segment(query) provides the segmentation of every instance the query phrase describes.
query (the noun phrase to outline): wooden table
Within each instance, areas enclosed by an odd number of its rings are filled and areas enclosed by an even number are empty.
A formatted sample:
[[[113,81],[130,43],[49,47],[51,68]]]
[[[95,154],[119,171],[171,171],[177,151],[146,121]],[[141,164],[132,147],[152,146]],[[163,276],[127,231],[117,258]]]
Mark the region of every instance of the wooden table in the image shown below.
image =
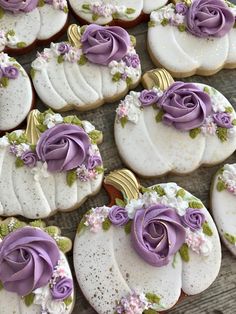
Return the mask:
[[[172,310],[167,313],[176,314],[232,314],[236,313],[236,260],[222,244],[223,257],[221,270],[217,279],[209,289],[201,294],[193,297],[189,297],[182,301]],[[103,131],[104,137],[103,143],[100,147],[101,152],[107,172],[119,168],[124,167],[118,155],[113,136],[113,126],[115,115],[115,110],[118,103],[104,105],[98,109],[85,113],[79,115],[82,119],[86,119],[94,123],[97,129]],[[209,207],[209,193],[210,183],[213,175],[221,165],[209,168],[201,168],[190,175],[183,176],[169,175],[164,176],[160,179],[152,180],[140,180],[145,187],[160,182],[168,182],[172,181],[185,188],[202,200],[207,207]],[[105,191],[103,189],[97,196],[90,199],[79,209],[67,214],[58,214],[55,216],[47,219],[47,223],[54,224],[61,227],[63,235],[70,237],[72,241],[75,235],[77,226],[83,213],[92,207],[107,204],[108,198]],[[204,77],[194,76],[185,81],[199,82],[208,84],[214,87],[224,94],[236,109],[236,70],[224,70],[219,73],[211,77]],[[150,60],[146,48],[146,41],[147,25],[144,23],[134,28],[129,30],[130,34],[136,35],[137,41],[137,51],[141,58],[143,72],[152,69],[154,66]],[[76,302],[73,314],[92,314],[96,313],[90,306],[84,297],[78,286],[75,278],[76,296]],[[30,64],[34,59],[36,55],[36,49],[29,54],[16,58],[29,72]],[[236,162],[236,155],[233,155],[225,161],[231,163]],[[45,108],[37,98],[37,105],[41,110]],[[69,255],[69,260],[73,270],[73,265],[72,252]],[[74,22],[72,16],[69,21]],[[66,39],[64,35],[60,40]],[[41,51],[42,47],[37,49]]]

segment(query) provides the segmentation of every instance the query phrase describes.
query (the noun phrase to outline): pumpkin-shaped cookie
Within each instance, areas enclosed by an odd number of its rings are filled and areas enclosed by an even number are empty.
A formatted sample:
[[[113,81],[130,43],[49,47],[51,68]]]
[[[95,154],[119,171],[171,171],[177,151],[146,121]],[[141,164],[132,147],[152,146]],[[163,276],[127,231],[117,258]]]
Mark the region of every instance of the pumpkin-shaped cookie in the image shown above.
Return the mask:
[[[53,40],[61,34],[67,22],[68,14],[67,0],[36,0],[16,1],[0,0],[0,51],[19,53],[24,53],[38,44]]]
[[[33,94],[31,83],[29,78],[27,74],[23,68],[15,59],[10,57],[4,53],[0,53],[0,133],[3,131],[7,131],[15,128],[21,124],[25,119],[34,103]]]
[[[138,84],[141,76],[141,69],[139,57],[136,53],[134,47],[135,43],[135,39],[128,34],[127,31],[120,27],[105,27],[92,24],[81,28],[76,25],[71,25],[68,30],[68,35],[70,43],[64,42],[53,44],[38,55],[37,59],[33,61],[31,73],[34,86],[38,95],[45,104],[55,110],[62,111],[73,109],[84,111],[90,109],[100,106],[106,102],[111,102],[119,99]]]
[[[217,72],[223,68],[236,68],[236,49],[235,45],[236,37],[235,21],[236,13],[236,6],[228,1],[218,0],[200,0],[184,1],[176,1],[175,4],[171,3],[151,13],[148,32],[148,46],[151,58],[157,66],[161,65],[169,71],[175,77],[187,77],[195,74],[204,75],[211,75]]]
[[[8,133],[0,139],[0,214],[3,216],[20,215],[30,218],[41,218],[49,216],[56,213],[56,211],[68,211],[78,207],[90,196],[96,194],[99,190],[102,182],[103,174],[102,160],[97,145],[102,139],[102,133],[96,130],[94,126],[87,121],[82,121],[76,116],[69,116],[63,117],[59,114],[55,114],[51,110],[41,113],[36,110],[31,112],[28,118],[28,125],[26,130],[19,130]]]
[[[231,155],[236,150],[236,117],[234,109],[227,99],[217,90],[205,84],[195,83],[174,82],[166,70],[153,70],[145,74],[143,78],[144,86],[150,88],[139,92],[132,91],[120,104],[116,111],[117,113],[114,129],[117,147],[123,161],[133,170],[140,175],[148,177],[159,176],[169,172],[181,174],[190,173],[202,165],[213,165],[221,162]]]
[[[40,314],[44,313],[53,314],[70,314],[73,310],[75,298],[73,282],[71,271],[65,255],[72,247],[70,239],[61,236],[59,227],[53,226],[47,226],[41,221],[34,221],[28,224],[13,218],[9,218],[0,222],[0,277],[1,287],[0,292],[1,314],[7,314],[11,313],[20,314]]]
[[[214,178],[212,183],[211,196],[211,203],[213,216],[223,241],[232,253],[236,256],[236,223],[235,219],[236,211],[236,164],[225,164],[216,174]]]
[[[164,5],[169,1],[165,0],[101,0],[77,0],[69,0],[69,3],[73,12],[80,22],[85,23],[95,23],[101,25],[105,25],[109,24],[116,25],[120,25],[123,27],[132,27],[141,22],[147,19],[149,14],[154,10],[158,9]]]
[[[140,187],[131,171],[125,169],[112,172],[105,180],[106,187],[112,194],[116,204],[112,206],[104,206],[93,208],[86,213],[79,225],[74,244],[74,264],[78,282],[86,298],[98,314],[113,313],[150,313],[165,311],[171,308],[177,303],[182,292],[187,295],[195,295],[201,293],[210,286],[215,279],[219,271],[221,262],[221,247],[218,233],[214,223],[209,213],[201,201],[174,183],[161,184],[146,188]],[[113,187],[121,191],[120,195]]]

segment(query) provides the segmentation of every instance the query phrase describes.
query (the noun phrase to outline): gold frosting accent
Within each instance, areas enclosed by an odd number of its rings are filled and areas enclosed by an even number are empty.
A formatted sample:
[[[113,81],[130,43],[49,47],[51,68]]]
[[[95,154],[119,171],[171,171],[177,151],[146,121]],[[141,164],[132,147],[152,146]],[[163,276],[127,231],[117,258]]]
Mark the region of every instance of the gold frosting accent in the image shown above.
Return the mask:
[[[114,187],[123,193],[127,201],[131,200],[132,199],[138,199],[140,186],[135,176],[130,170],[126,169],[120,169],[122,170],[117,170],[112,172],[107,176],[105,178],[104,183],[110,185]]]
[[[174,83],[174,80],[171,75],[167,70],[158,68],[147,72],[142,76],[142,83],[144,87],[144,88],[151,89],[156,86],[157,87],[164,91],[165,90],[171,85]]]
[[[32,110],[29,114],[27,120],[27,127],[25,133],[26,136],[28,140],[31,144],[36,145],[40,136],[40,132],[37,126],[41,124],[39,123],[38,119],[38,116],[40,113],[37,109],[36,110]]]
[[[74,47],[81,48],[81,38],[80,27],[78,25],[74,24],[73,24],[69,26],[67,33],[68,39],[70,44]]]

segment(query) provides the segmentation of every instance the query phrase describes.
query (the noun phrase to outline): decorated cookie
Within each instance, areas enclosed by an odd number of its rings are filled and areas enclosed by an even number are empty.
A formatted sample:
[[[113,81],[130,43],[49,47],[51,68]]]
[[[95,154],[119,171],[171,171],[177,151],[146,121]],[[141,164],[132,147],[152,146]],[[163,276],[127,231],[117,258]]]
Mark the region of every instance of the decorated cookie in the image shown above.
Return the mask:
[[[49,216],[56,213],[56,211],[68,211],[76,208],[80,205],[90,196],[96,194],[99,190],[102,182],[103,174],[103,163],[97,145],[102,139],[102,132],[95,130],[94,126],[87,121],[82,121],[76,116],[71,116],[63,117],[59,114],[54,114],[51,110],[41,113],[37,110],[31,112],[28,118],[28,125],[26,130],[18,130],[7,134],[0,139],[0,215],[4,216],[19,215],[29,218],[41,218]]]
[[[56,43],[58,44],[51,43],[50,48],[46,48],[42,53],[38,53],[37,59],[33,61],[31,72],[34,86],[38,95],[46,105],[58,111],[64,111],[72,109],[81,110],[88,110],[99,106],[107,102],[111,102],[119,99],[139,83],[141,75],[141,69],[139,57],[134,50],[135,38],[130,36],[124,29],[116,26],[110,27],[105,27],[92,24],[81,28],[76,25],[71,25],[68,31],[68,35],[70,43],[66,42]]]
[[[236,38],[236,30],[235,26],[236,12],[236,5],[228,1],[220,0],[183,0],[173,4],[171,3],[151,13],[148,32],[148,47],[151,58],[156,65],[161,65],[169,71],[175,77],[187,77],[195,74],[206,75],[211,75],[217,72],[223,68],[236,68],[236,48],[235,44]]]
[[[166,4],[169,0],[98,0],[69,0],[70,5],[74,13],[79,20],[81,22],[85,24],[88,23],[95,23],[100,25],[104,25],[111,24],[120,25],[124,27],[132,27],[141,22],[147,19],[149,14],[153,11],[161,7]]]
[[[213,165],[221,162],[231,155],[236,150],[236,114],[231,104],[219,91],[205,84],[195,83],[174,82],[166,70],[153,70],[145,74],[143,78],[143,85],[148,88],[140,92],[132,92],[118,105],[114,129],[117,147],[123,161],[133,170],[141,176],[151,177],[159,176],[169,172],[181,174],[190,173],[202,165]]]
[[[27,224],[14,218],[10,218],[0,221],[0,281],[1,285],[0,292],[1,314],[41,314],[45,313],[50,314],[70,314],[73,309],[75,299],[73,281],[71,271],[65,255],[71,248],[71,240],[61,236],[59,227],[51,226],[47,226],[41,221],[35,221]]]
[[[174,183],[159,184],[148,188],[141,187],[134,176],[129,170],[123,169],[111,173],[105,180],[106,188],[116,200],[109,206],[103,206],[90,209],[81,220],[77,232],[74,245],[74,263],[77,279],[82,291],[92,306],[99,314],[114,313],[120,314],[137,313],[154,313],[168,310],[178,302],[182,292],[186,295],[195,295],[204,291],[212,284],[219,272],[221,261],[221,248],[218,233],[213,220],[201,201]]]
[[[236,208],[236,164],[226,164],[219,170],[214,178],[212,185],[211,196],[211,203],[213,215],[220,234],[223,241],[232,253],[236,256],[236,220],[235,222]]]
[[[33,93],[32,88],[29,77],[23,68],[15,59],[10,57],[4,53],[0,53],[0,132],[10,130],[15,128],[21,124],[25,119],[31,108],[33,104]]]
[[[14,0],[10,1],[6,0],[0,0],[0,51],[19,53],[23,53],[32,48],[38,43],[44,43],[52,40],[61,35],[65,26],[66,26],[68,15],[67,0],[24,0],[26,1]]]

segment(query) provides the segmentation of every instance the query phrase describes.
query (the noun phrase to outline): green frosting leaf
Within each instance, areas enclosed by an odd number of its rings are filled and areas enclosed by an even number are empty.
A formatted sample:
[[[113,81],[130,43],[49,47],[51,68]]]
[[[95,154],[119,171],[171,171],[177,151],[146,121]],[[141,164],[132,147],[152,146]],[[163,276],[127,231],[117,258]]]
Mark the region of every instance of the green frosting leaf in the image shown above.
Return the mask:
[[[161,25],[164,26],[165,26],[169,24],[169,19],[165,18],[161,21]]]
[[[112,224],[110,220],[109,220],[107,217],[103,223],[102,222],[102,227],[104,231],[108,231],[110,228]]]
[[[97,21],[99,19],[99,15],[97,14],[93,14],[92,16],[92,20],[95,21]]]
[[[24,162],[21,158],[17,157],[15,161],[15,164],[16,168],[20,168],[24,166]]]
[[[72,304],[73,300],[71,296],[70,296],[65,299],[63,301],[67,307]]]
[[[126,78],[126,83],[129,88],[131,86],[133,82],[131,78],[129,77]]]
[[[121,73],[118,72],[114,74],[112,78],[113,83],[114,82],[116,82],[120,81],[121,77]]]
[[[2,77],[0,80],[0,85],[3,85],[1,86],[6,88],[9,84],[9,78],[5,77]]]
[[[66,178],[67,184],[70,188],[74,183],[74,181],[75,183],[77,179],[77,175],[76,170],[69,170],[71,171],[67,171]]]
[[[203,90],[205,93],[210,94],[211,92],[210,93],[210,88],[206,86],[205,86]]]
[[[1,238],[2,238],[8,235],[9,234],[9,230],[7,224],[3,223],[1,223],[0,226],[0,234]]]
[[[81,55],[80,58],[77,63],[80,65],[85,65],[87,62],[87,57],[86,59],[85,55]]]
[[[12,29],[10,30],[6,33],[6,37],[8,38],[8,36],[15,36],[15,31]]]
[[[93,144],[96,144],[101,140],[102,136],[102,132],[97,130],[94,130],[88,133],[88,134]]]
[[[227,187],[225,183],[222,179],[218,178],[218,181],[216,187],[218,192],[219,191],[220,192],[226,189]]]
[[[149,192],[153,192],[153,189],[149,188],[148,188],[141,186],[141,192],[144,193]]]
[[[127,14],[131,14],[135,13],[135,9],[131,8],[127,8],[125,12]]]
[[[79,223],[77,230],[78,235],[84,228],[86,228],[86,225],[84,224],[86,220],[85,215],[84,215]]]
[[[178,30],[181,32],[185,32],[186,30],[186,25],[184,24],[179,24],[178,26]]]
[[[210,227],[207,221],[205,221],[202,226],[203,230],[203,233],[209,236],[212,236],[213,234],[213,232]]]
[[[233,111],[233,108],[229,106],[225,108],[225,112],[230,113],[234,112]]]
[[[68,252],[71,248],[71,242],[69,238],[63,237],[58,237],[60,238],[56,239],[56,242],[60,250],[64,253]]]
[[[146,314],[157,314],[157,311],[152,309],[147,309],[146,311],[145,309],[143,313]]]
[[[67,14],[69,11],[68,7],[66,6],[63,8],[63,12]]]
[[[160,196],[164,196],[165,194],[164,188],[163,188],[159,185],[156,186],[152,189],[156,192],[158,192],[156,193]]]
[[[189,208],[200,209],[204,207],[204,206],[201,202],[195,201],[190,201],[189,204]]]
[[[228,233],[224,233],[224,236],[225,238],[230,244],[235,245],[236,243],[236,236],[232,235]]]
[[[216,133],[221,142],[223,142],[227,141],[228,137],[228,133],[227,128],[217,127]]]
[[[157,123],[161,122],[164,114],[164,112],[161,108],[161,111],[160,109],[155,118],[155,119]]]
[[[0,7],[0,19],[2,19],[5,13],[3,9],[3,8]]]
[[[36,70],[32,68],[30,70],[30,75],[33,80],[35,78]]]
[[[131,219],[124,227],[125,232],[127,235],[131,233],[132,221]]]
[[[149,21],[148,24],[149,29],[151,27],[155,27],[156,25],[157,24],[153,21]]]
[[[26,223],[16,220],[13,226],[13,230],[15,230],[23,228],[25,225],[26,227]]]
[[[158,295],[151,293],[146,293],[145,295],[148,301],[153,304],[159,304],[161,299]]]
[[[123,208],[126,206],[125,202],[122,200],[118,198],[116,198],[115,201],[117,206],[119,206]]]
[[[99,166],[95,168],[96,172],[99,174],[100,174],[104,173],[106,169],[103,167]]]
[[[80,119],[76,116],[74,115],[69,115],[71,116],[67,116],[63,118],[63,122],[65,123],[78,125],[78,126],[82,127],[82,123]]]
[[[53,237],[57,235],[58,233],[58,228],[55,226],[49,226],[44,229],[45,231],[46,232],[51,236]]]
[[[3,285],[1,281],[0,282],[0,292],[3,288]]]
[[[183,190],[182,188],[178,190],[176,194],[176,197],[182,197],[183,198],[184,197],[186,193],[184,189]]]
[[[125,117],[120,118],[120,120],[122,128],[124,128],[128,121],[128,119],[125,115]]]
[[[26,47],[26,43],[24,42],[18,42],[16,46],[18,47],[16,48],[22,48]]]
[[[181,257],[184,262],[189,262],[190,258],[189,257],[189,249],[186,243],[184,243],[180,249],[179,252]]]
[[[90,11],[90,5],[88,4],[83,4],[82,7],[82,9]]]
[[[115,19],[119,19],[119,14],[116,12],[112,14],[112,18]]]
[[[233,119],[232,121],[232,125],[235,126],[236,126],[236,119]]]
[[[29,295],[25,296],[24,297],[24,301],[26,306],[28,307],[32,305],[34,301],[35,295],[34,293],[30,293]]]
[[[57,58],[58,65],[59,64],[60,64],[64,62],[64,58],[63,55],[59,55]]]
[[[30,226],[38,228],[45,228],[46,225],[44,221],[43,223],[43,221],[39,219],[40,220],[36,220],[29,223]]]
[[[43,0],[39,0],[38,3],[38,7],[43,7],[45,5],[45,1]]]
[[[200,128],[196,128],[191,130],[190,129],[189,134],[192,139],[195,139],[198,135],[199,134],[201,133],[201,129]]]

